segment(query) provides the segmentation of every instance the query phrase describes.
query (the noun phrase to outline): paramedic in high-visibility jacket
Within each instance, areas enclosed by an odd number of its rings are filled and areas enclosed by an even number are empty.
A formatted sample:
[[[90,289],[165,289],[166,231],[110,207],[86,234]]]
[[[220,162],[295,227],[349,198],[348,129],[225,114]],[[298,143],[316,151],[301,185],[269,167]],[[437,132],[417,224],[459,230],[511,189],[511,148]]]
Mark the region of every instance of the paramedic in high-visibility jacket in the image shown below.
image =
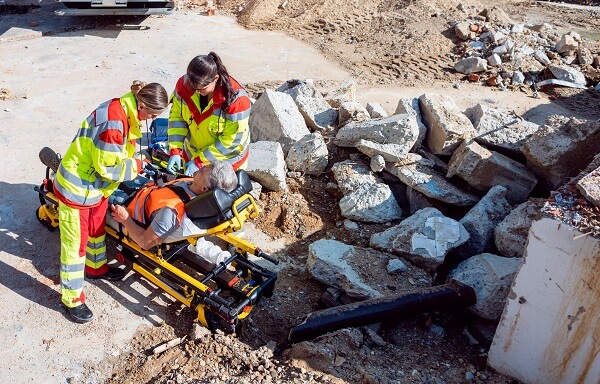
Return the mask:
[[[81,324],[92,320],[93,314],[86,304],[83,289],[84,276],[93,279],[120,280],[125,274],[125,270],[107,265],[105,238],[105,224],[108,198],[122,181],[134,180],[142,169],[142,160],[134,158],[137,139],[141,138],[140,121],[155,118],[168,108],[168,93],[159,83],[146,84],[136,80],[131,87],[131,91],[122,97],[109,100],[102,104],[83,122],[70,146],[64,155],[55,176],[54,191],[59,201],[59,218],[61,245],[61,266],[60,273],[62,302],[72,320]]]
[[[250,142],[249,119],[251,103],[246,91],[236,80],[230,77],[219,56],[212,51],[208,55],[201,55],[193,58],[188,65],[186,74],[179,79],[171,99],[172,103],[168,124],[169,158],[167,170],[173,174],[181,168],[182,159],[184,163],[185,175],[191,176],[200,168],[217,160],[222,160],[232,165],[235,170],[246,168]]]

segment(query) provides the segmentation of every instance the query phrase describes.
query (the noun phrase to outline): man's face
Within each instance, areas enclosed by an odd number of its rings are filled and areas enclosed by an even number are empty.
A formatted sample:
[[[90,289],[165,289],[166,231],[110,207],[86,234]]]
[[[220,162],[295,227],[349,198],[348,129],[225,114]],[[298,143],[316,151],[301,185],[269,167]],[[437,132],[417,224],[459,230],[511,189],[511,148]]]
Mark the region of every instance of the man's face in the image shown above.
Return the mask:
[[[212,166],[210,165],[209,165],[201,167],[197,172],[194,173],[194,183],[197,188],[202,190],[203,192],[209,190],[208,185],[208,180]]]

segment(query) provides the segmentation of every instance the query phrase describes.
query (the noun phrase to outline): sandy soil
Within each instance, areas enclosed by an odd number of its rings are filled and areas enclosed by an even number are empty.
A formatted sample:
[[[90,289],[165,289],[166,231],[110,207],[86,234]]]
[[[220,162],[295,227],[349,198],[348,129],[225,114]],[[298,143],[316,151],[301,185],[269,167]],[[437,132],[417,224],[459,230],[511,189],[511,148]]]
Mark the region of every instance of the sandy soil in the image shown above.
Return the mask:
[[[511,379],[486,368],[486,346],[474,343],[464,333],[476,320],[460,312],[435,312],[410,316],[406,319],[389,319],[376,333],[366,328],[342,331],[321,337],[316,341],[293,346],[287,340],[289,329],[300,322],[305,314],[323,307],[320,298],[326,288],[308,277],[305,266],[309,243],[322,238],[336,239],[357,246],[368,246],[369,236],[384,229],[381,225],[360,225],[360,232],[344,229],[337,205],[339,196],[325,187],[332,177],[327,171],[322,177],[301,176],[288,179],[289,191],[262,193],[260,203],[263,213],[254,224],[271,238],[260,241],[285,243],[287,247],[274,254],[283,262],[274,297],[263,301],[256,307],[238,335],[204,334],[195,327],[195,313],[173,301],[165,300],[162,326],[143,326],[122,354],[106,355],[100,362],[86,364],[84,372],[100,372],[111,383],[285,383],[311,382],[334,383],[515,383]],[[302,41],[345,69],[360,85],[358,98],[362,101],[381,101],[391,113],[399,96],[418,96],[428,90],[451,94],[463,109],[488,98],[514,109],[520,114],[530,113],[530,120],[540,122],[550,113],[569,114],[586,118],[599,118],[598,97],[590,92],[553,89],[540,100],[530,98],[526,92],[500,92],[475,84],[470,84],[452,70],[455,41],[449,23],[453,20],[460,20],[497,2],[483,2],[448,0],[402,1],[380,0],[333,0],[326,2],[311,0],[266,0],[242,1],[215,1],[220,13],[235,15],[246,28],[283,32]],[[598,54],[599,10],[579,10],[530,1],[510,1],[502,7],[514,20],[522,22],[549,22],[564,30],[575,29],[587,37],[597,39],[588,46]],[[430,285],[430,277],[414,266],[400,276],[392,277],[386,273],[384,260],[368,259],[362,277],[371,283],[383,286],[387,295]],[[243,79],[256,97],[266,86],[276,86],[299,73],[279,69],[280,77],[267,78],[257,69]],[[174,338],[188,336],[186,342],[159,355],[149,355],[149,349]],[[333,88],[340,80],[340,74],[333,71],[317,78],[321,89]],[[97,58],[97,64],[110,82],[118,79],[111,71],[118,64]],[[206,5],[201,1],[180,3],[181,11],[203,13]],[[332,157],[330,164],[349,155],[349,151],[329,145]],[[169,63],[160,70],[167,73],[178,73],[181,69]],[[98,378],[84,375],[70,382],[97,382]],[[23,98],[16,83],[12,83],[13,98]],[[154,72],[146,55],[143,70]],[[246,64],[232,69],[232,73],[243,73]],[[70,133],[53,139],[56,143],[67,140]],[[26,167],[17,167],[19,175],[27,175]],[[250,61],[256,52],[243,50]],[[45,262],[44,269],[55,268],[53,263]],[[172,82],[173,75],[162,74],[163,78]],[[49,287],[46,295],[49,301],[53,292]],[[232,26],[220,25],[223,32]],[[55,92],[52,97],[59,100],[61,95]],[[74,61],[78,53],[70,52]],[[47,253],[54,250],[46,244]],[[265,65],[257,61],[253,66]]]

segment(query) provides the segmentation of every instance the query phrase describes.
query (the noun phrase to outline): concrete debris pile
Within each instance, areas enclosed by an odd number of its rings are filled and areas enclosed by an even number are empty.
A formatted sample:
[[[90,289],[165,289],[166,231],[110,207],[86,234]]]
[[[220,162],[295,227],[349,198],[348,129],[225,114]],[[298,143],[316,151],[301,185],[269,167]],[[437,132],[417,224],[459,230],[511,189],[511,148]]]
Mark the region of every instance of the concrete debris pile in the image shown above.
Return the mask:
[[[417,98],[399,100],[395,113],[389,116],[380,104],[370,103],[365,107],[355,100],[356,84],[347,81],[338,89],[323,96],[310,81],[291,80],[276,90],[265,90],[257,99],[250,118],[252,138],[248,174],[265,188],[275,191],[286,189],[286,175],[305,174],[317,177],[331,169],[339,201],[339,208],[346,228],[360,233],[362,227],[372,223],[387,224],[389,228],[371,236],[369,250],[325,238],[310,245],[307,269],[313,278],[356,299],[376,298],[381,295],[380,287],[370,286],[360,278],[356,265],[356,255],[366,263],[368,258],[387,261],[381,272],[410,278],[416,269],[429,276],[427,286],[449,265],[459,265],[449,273],[449,278],[471,286],[476,290],[478,302],[469,309],[485,320],[498,320],[522,256],[530,224],[542,214],[543,200],[535,197],[544,196],[578,174],[596,155],[600,146],[600,121],[588,121],[551,115],[541,127],[509,112],[479,104],[461,112],[450,97],[436,94],[424,94]],[[595,170],[579,182],[594,203],[600,201],[597,183],[599,170]],[[340,147],[352,148],[349,158],[329,163]],[[390,180],[395,180],[395,188],[390,188]],[[478,35],[472,31],[465,36]],[[496,35],[497,42],[504,39]]]
[[[476,82],[480,81],[490,86],[495,86],[500,89],[515,88],[526,86],[553,84],[564,85],[581,89],[600,82],[600,55],[592,53],[580,35],[574,31],[564,34],[557,33],[551,24],[521,24],[513,22],[508,15],[498,8],[494,7],[460,21],[453,21],[450,26],[458,40],[453,56],[455,70],[468,76],[469,81]]]

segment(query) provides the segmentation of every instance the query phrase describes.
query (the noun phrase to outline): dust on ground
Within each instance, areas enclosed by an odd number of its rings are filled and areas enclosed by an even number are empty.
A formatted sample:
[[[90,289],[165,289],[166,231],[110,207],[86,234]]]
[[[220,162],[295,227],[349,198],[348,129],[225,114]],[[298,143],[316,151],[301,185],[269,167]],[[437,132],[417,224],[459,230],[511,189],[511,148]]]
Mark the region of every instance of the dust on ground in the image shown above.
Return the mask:
[[[113,373],[110,383],[272,383],[320,382],[325,383],[512,383],[517,382],[486,368],[486,346],[477,344],[464,333],[475,320],[461,312],[432,312],[384,322],[377,334],[368,328],[339,331],[293,348],[287,340],[289,329],[298,324],[306,314],[322,307],[320,300],[326,287],[311,279],[305,269],[309,244],[321,238],[335,239],[354,246],[368,247],[370,235],[383,230],[387,226],[362,224],[358,232],[344,228],[337,204],[340,197],[326,183],[333,181],[330,170],[320,177],[297,175],[287,178],[288,190],[278,192],[262,192],[259,204],[263,212],[254,224],[274,239],[284,238],[289,247],[277,256],[285,266],[279,273],[274,296],[257,304],[238,335],[206,334],[193,340],[195,315],[187,308],[173,302],[164,325],[142,330],[133,342],[128,356],[108,357],[102,364]],[[283,31],[316,47],[331,60],[340,63],[362,84],[405,86],[451,83],[463,80],[464,76],[453,72],[455,42],[450,22],[464,18],[496,3],[452,0],[401,1],[381,0],[333,0],[326,2],[314,0],[264,0],[244,1],[223,0],[215,2],[219,12],[232,14],[247,28]],[[512,17],[519,22],[548,22],[560,28],[579,28],[600,36],[598,11],[570,9],[539,2],[513,1],[501,6]],[[383,285],[385,294],[416,288],[428,277],[416,268],[411,268],[399,279],[390,277],[385,271],[385,260],[364,259],[373,265],[363,276],[369,283]],[[556,88],[548,90],[551,96],[572,110],[590,110],[590,102],[598,103],[597,95],[590,92]],[[147,353],[151,348],[175,338],[189,336],[185,342],[157,356]],[[281,83],[249,85],[249,92],[256,95],[266,86],[275,87],[289,79],[281,79]],[[333,161],[347,158],[347,150],[330,146]],[[587,46],[598,54],[600,45],[596,42]],[[184,5],[191,8],[206,5],[200,1]],[[595,5],[593,0],[582,0],[580,4]],[[596,107],[590,111],[590,119],[598,111]]]

